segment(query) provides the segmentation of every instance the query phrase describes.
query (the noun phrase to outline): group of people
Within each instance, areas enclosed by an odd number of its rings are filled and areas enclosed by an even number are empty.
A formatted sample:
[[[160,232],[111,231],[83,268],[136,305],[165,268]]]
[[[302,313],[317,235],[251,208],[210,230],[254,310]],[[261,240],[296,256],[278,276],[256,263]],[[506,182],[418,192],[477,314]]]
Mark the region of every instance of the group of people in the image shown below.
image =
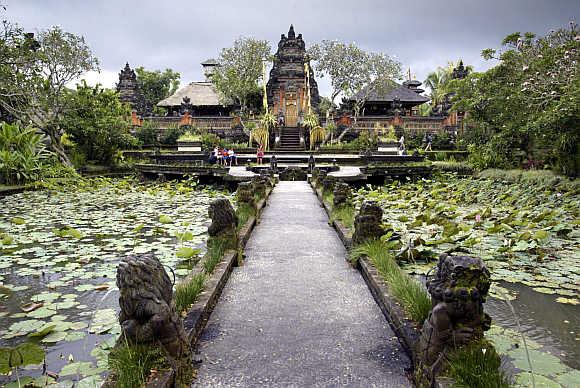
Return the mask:
[[[238,165],[237,157],[234,150],[225,148],[221,149],[217,146],[216,146],[210,155],[209,159],[209,163],[212,164],[218,163],[217,164],[231,167],[233,164]]]

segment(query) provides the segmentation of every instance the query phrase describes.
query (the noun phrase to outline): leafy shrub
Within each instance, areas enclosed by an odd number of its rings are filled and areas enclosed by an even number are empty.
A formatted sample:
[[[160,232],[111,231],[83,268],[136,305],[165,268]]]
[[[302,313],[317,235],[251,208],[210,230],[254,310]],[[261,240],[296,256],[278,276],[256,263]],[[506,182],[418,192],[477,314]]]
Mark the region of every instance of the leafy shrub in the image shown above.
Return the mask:
[[[154,124],[151,120],[144,120],[142,126],[138,128],[136,132],[136,136],[142,145],[153,145],[158,142],[157,135],[158,130]]]
[[[37,180],[40,178],[42,170],[42,160],[49,155],[43,143],[43,136],[37,133],[36,129],[29,127],[22,127],[17,124],[0,123],[0,181],[8,184],[21,183]]]
[[[201,141],[202,139],[203,138],[199,135],[191,132],[192,131],[188,131],[179,136],[178,141]]]
[[[186,129],[182,127],[181,128],[178,124],[174,124],[169,126],[169,127],[160,141],[162,144],[169,145],[176,145],[177,143],[178,138],[185,133]]]
[[[121,102],[116,92],[112,90],[103,89],[98,85],[94,87],[89,86],[84,82],[77,86],[77,90],[70,95],[70,104],[71,108],[67,113],[63,121],[62,126],[87,159],[107,164],[111,163],[113,156],[117,150],[136,146],[138,142],[129,132],[130,124],[128,118],[130,114],[129,107]]]

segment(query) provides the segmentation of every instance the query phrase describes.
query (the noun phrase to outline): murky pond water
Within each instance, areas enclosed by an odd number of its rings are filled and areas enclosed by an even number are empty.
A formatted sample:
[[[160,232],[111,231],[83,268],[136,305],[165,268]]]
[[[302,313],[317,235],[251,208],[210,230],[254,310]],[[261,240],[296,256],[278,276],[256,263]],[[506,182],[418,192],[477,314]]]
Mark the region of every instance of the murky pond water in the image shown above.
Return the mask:
[[[107,348],[114,342],[119,331],[116,314],[118,310],[118,291],[115,284],[116,268],[121,257],[131,254],[153,252],[177,279],[186,275],[194,264],[176,257],[176,250],[183,246],[204,250],[208,220],[207,209],[212,199],[221,193],[209,188],[194,188],[185,183],[147,186],[116,180],[92,190],[75,192],[53,192],[49,191],[29,192],[3,198],[0,210],[0,335],[0,347],[16,346],[25,342],[39,343],[46,351],[46,369],[60,375],[58,381],[82,381],[90,387],[96,383],[106,367]],[[19,371],[20,376],[39,376],[44,368],[32,365],[29,370]],[[11,381],[15,376],[0,376],[0,383]]]

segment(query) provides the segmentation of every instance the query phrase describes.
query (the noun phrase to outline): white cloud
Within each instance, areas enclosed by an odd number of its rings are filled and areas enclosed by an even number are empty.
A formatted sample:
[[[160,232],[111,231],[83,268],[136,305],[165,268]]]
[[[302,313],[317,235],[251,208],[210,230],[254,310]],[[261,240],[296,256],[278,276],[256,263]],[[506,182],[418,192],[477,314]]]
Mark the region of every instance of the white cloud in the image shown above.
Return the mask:
[[[76,80],[72,81],[68,86],[73,87],[84,79],[88,85],[93,86],[99,84],[105,88],[115,88],[116,84],[118,81],[118,72],[107,70],[101,70],[100,72],[94,71],[90,71],[84,74]]]

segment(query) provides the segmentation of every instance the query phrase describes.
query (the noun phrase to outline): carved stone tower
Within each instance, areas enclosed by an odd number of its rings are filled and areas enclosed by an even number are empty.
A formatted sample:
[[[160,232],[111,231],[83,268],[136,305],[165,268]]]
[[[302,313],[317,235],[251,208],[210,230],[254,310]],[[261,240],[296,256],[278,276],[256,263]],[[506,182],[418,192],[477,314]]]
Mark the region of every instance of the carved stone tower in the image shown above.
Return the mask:
[[[268,104],[276,116],[284,116],[285,127],[296,127],[299,123],[299,118],[306,113],[308,104],[307,79],[305,69],[305,63],[309,63],[306,53],[305,44],[300,33],[296,36],[293,26],[291,24],[287,37],[282,33],[267,86]],[[309,65],[310,100],[312,108],[317,109],[320,99],[317,84],[314,78],[314,73]]]
[[[121,101],[130,104],[133,111],[135,111],[140,115],[144,114],[149,110],[141,93],[138,86],[135,72],[130,67],[128,62],[125,67],[119,74],[119,81],[117,85],[117,89]]]

